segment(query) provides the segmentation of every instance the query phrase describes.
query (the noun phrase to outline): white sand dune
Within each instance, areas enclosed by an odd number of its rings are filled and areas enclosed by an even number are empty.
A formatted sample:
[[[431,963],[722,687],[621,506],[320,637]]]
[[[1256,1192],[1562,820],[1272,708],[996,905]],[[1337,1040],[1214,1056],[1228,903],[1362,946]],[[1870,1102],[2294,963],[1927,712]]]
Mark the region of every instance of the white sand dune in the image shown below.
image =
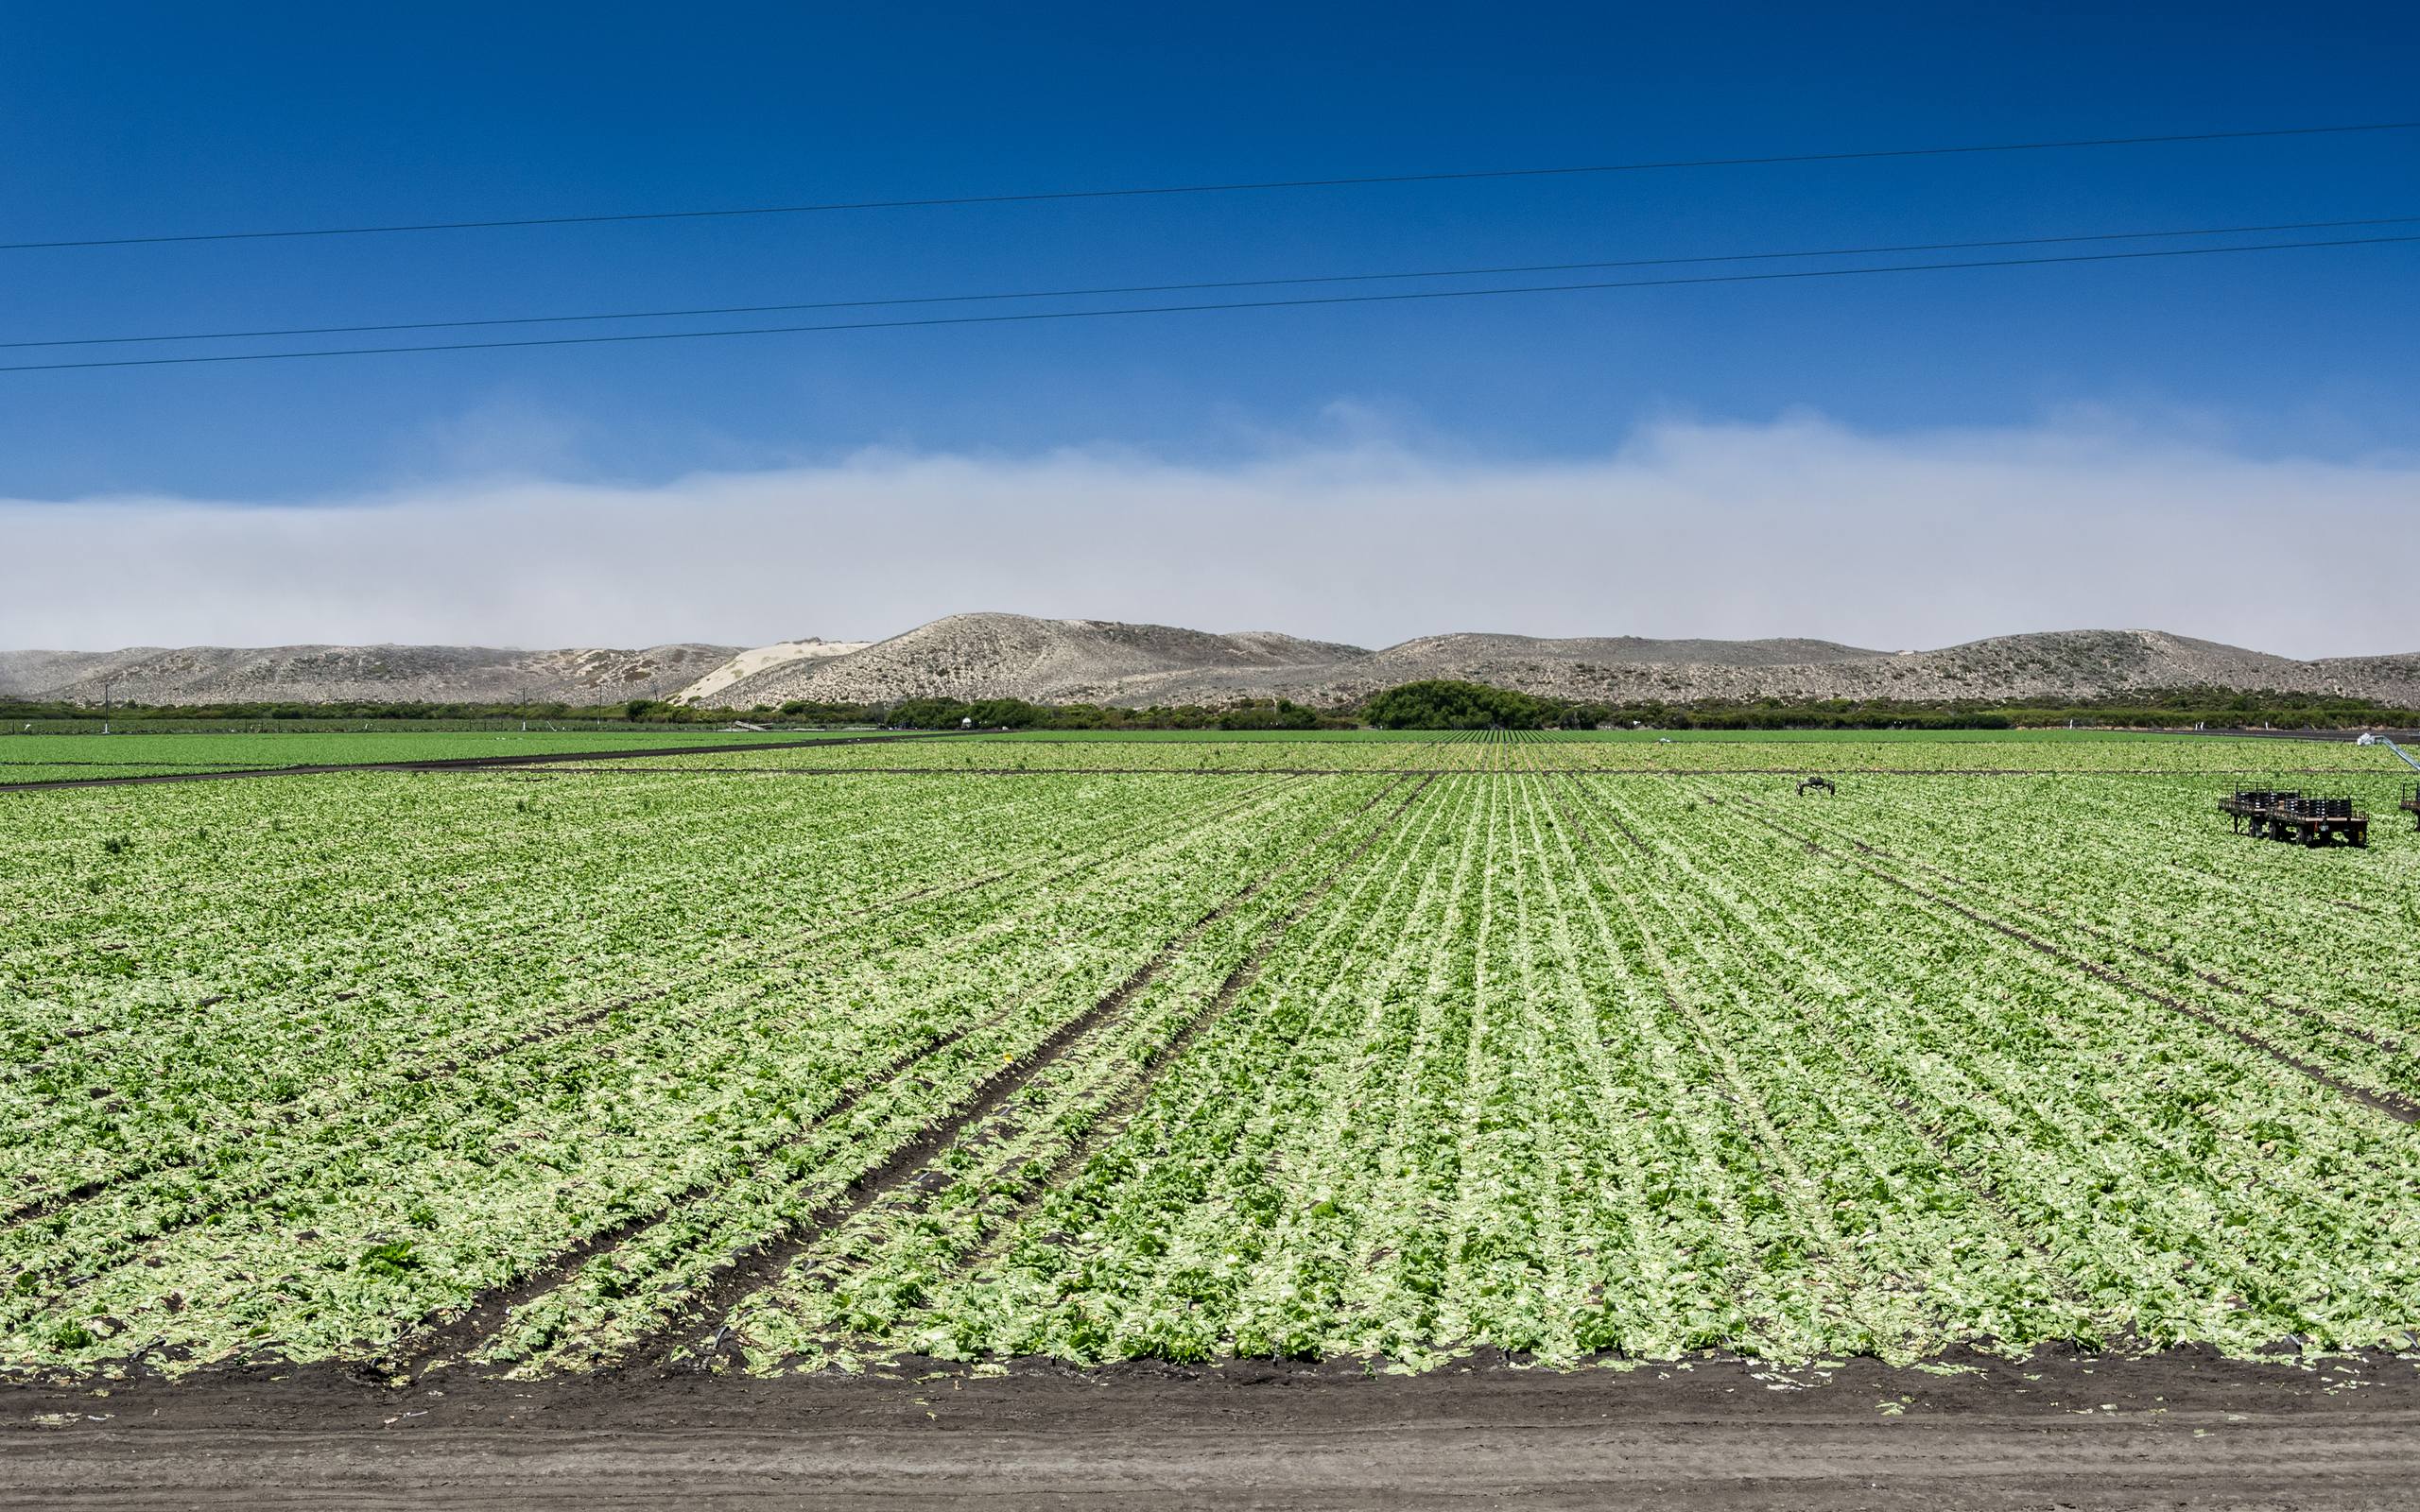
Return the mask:
[[[722,664],[672,696],[672,701],[683,703],[707,703],[741,680],[786,664],[849,655],[867,648],[869,642],[828,642],[815,637],[803,640],[787,641],[739,651]]]

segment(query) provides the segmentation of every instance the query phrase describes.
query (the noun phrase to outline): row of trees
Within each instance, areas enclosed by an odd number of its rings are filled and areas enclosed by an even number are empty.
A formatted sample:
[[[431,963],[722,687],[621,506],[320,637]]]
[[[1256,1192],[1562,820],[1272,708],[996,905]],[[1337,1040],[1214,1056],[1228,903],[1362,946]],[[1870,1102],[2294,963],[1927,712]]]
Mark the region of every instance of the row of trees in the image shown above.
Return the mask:
[[[1984,730],[2063,726],[2135,729],[2229,729],[2334,730],[2364,728],[2420,728],[2420,711],[2343,696],[2190,688],[2060,703],[1974,700],[1798,699],[1606,702],[1543,697],[1466,681],[1432,680],[1407,684],[1374,695],[1360,707],[1363,721],[1381,728],[1425,730],[1613,728],[1740,730],[1905,729]]]
[[[1371,696],[1362,706],[1361,714],[1370,725],[1385,729],[1456,730],[1496,729],[1592,728],[1599,722],[1590,707],[1565,700],[1543,698],[1484,684],[1446,679],[1431,679],[1404,684]]]
[[[884,703],[821,703],[799,700],[734,712],[642,698],[598,708],[549,703],[234,703],[168,706],[115,705],[107,713],[118,726],[267,723],[296,730],[385,720],[473,724],[516,721],[718,724],[735,717],[821,725],[872,725],[912,729],[987,728],[1085,730],[1299,730],[1374,727],[1411,730],[1645,728],[1734,730],[1810,729],[1997,729],[2075,725],[2135,729],[2280,729],[2420,728],[2420,711],[2332,696],[2187,688],[2062,703],[1976,700],[1811,699],[1598,701],[1545,697],[1478,683],[1438,679],[1405,684],[1373,696],[1357,707],[1322,710],[1281,698],[1132,709],[1085,703],[1053,705],[1016,699],[921,698]],[[95,721],[99,713],[87,705],[0,698],[0,722]]]

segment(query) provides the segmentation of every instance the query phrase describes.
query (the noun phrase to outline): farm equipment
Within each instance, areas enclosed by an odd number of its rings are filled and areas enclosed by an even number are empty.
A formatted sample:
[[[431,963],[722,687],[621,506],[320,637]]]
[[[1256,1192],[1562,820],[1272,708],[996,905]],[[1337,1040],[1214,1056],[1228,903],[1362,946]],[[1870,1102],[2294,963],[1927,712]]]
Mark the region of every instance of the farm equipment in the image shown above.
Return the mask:
[[[2420,783],[2407,782],[2400,788],[2398,799],[2398,808],[2414,815],[2415,831],[2420,831]],[[2407,765],[2420,771],[2420,762],[2392,739],[2381,736],[2377,739]]]
[[[2220,810],[2229,816],[2236,833],[2321,848],[2339,843],[2366,848],[2369,816],[2356,809],[2350,797],[2308,795],[2295,791],[2238,788],[2220,801]]]
[[[1831,780],[1819,775],[1806,778],[1797,784],[1797,791],[1800,796],[1805,796],[1811,791],[1819,791],[1830,796],[1837,796],[1837,786]]]

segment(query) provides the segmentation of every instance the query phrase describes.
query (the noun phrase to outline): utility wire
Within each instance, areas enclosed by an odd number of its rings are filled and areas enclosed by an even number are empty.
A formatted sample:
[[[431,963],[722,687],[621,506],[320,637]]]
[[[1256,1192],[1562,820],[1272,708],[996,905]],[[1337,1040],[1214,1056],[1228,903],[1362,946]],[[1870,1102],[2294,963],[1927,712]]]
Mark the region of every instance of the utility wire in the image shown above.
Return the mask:
[[[1490,288],[1318,296],[1253,301],[1131,306],[1091,310],[1026,312],[673,332],[629,333],[491,341],[135,358],[0,366],[0,372],[13,372],[260,362],[353,356],[655,342],[811,333],[1021,323],[1174,314],[1433,301],[1629,288],[1772,282],[1921,272],[2208,256],[2298,249],[2360,247],[2420,242],[2420,233],[2347,239],[2285,241],[2230,246],[2066,254],[2037,257],[1887,265],[1878,266],[1696,275],[1641,280],[1580,282]]]
[[[2420,120],[2346,125],[1810,153],[1653,161],[1528,168],[1421,172],[1400,174],[806,203],[779,205],[268,230],[0,242],[0,251],[124,247],[683,220],[1223,194],[1379,185],[1512,180],[1751,166],[1784,165],[2420,130]]]
[[[2211,236],[2406,225],[2420,222],[2420,215],[2318,221],[1759,252],[1206,282],[1115,285],[1021,291],[557,315],[151,335],[0,341],[0,350],[227,340],[762,314],[1237,289],[1525,274],[1980,249],[2197,236]]]

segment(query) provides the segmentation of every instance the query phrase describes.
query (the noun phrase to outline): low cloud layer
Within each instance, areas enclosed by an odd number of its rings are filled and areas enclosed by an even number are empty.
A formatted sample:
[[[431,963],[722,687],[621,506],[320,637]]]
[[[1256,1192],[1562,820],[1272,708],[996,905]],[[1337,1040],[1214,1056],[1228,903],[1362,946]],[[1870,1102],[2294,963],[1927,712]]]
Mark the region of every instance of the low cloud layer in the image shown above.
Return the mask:
[[[1811,635],[1884,648],[1940,645],[2014,630],[2148,626],[2303,657],[2420,649],[2406,593],[2420,575],[2420,463],[2255,459],[2204,444],[2086,424],[1874,438],[1805,419],[1764,425],[1654,424],[1599,460],[1495,462],[1390,442],[1274,449],[1246,463],[1196,466],[1106,449],[1011,457],[868,452],[836,463],[628,488],[536,481],[465,482],[297,507],[153,498],[0,502],[0,646],[99,649],[133,644],[421,642],[536,646],[879,637],[947,612],[981,609],[1295,633],[1374,644],[1446,630],[1731,637]]]

